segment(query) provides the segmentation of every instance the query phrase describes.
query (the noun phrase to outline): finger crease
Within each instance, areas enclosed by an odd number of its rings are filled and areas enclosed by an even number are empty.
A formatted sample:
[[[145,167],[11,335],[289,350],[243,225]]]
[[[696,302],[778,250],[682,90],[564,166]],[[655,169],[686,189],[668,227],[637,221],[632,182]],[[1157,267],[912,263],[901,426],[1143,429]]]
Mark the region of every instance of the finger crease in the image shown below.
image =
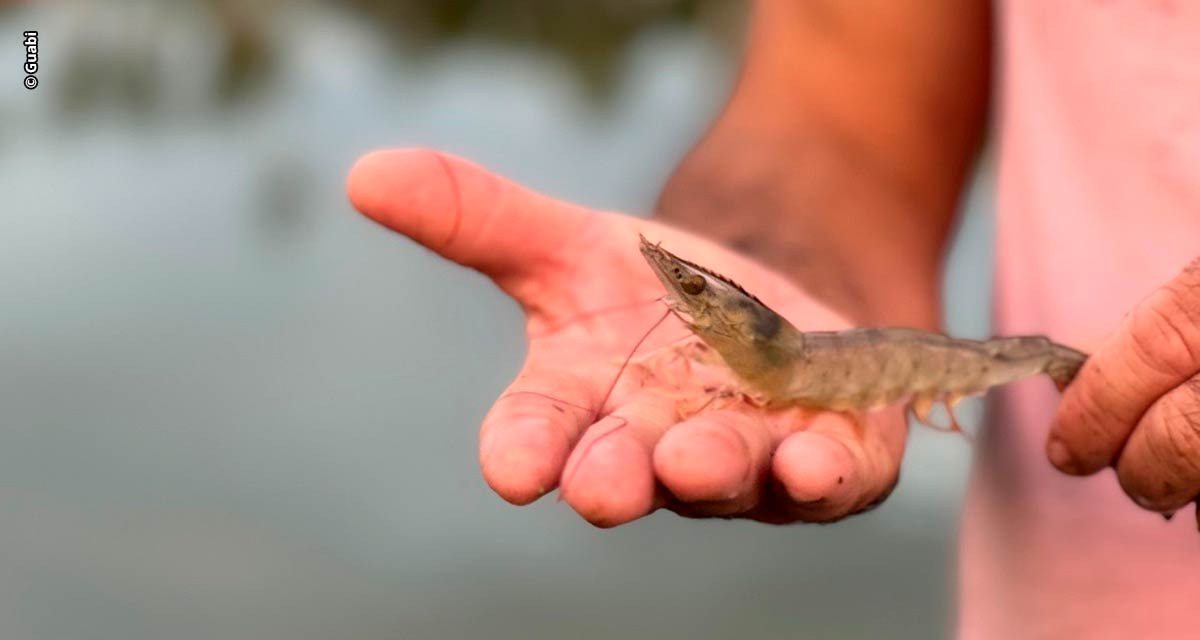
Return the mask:
[[[434,155],[446,174],[449,181],[455,205],[454,208],[454,216],[449,234],[447,238],[442,245],[442,251],[449,247],[457,238],[461,225],[463,211],[462,210],[461,193],[456,176],[449,163],[442,154],[434,151]]]

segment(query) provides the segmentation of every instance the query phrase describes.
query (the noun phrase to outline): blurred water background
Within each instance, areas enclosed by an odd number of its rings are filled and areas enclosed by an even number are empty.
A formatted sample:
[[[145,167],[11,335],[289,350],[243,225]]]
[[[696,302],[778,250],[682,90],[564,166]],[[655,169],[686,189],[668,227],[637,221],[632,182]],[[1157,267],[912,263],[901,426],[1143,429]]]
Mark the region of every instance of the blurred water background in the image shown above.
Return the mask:
[[[551,498],[520,509],[495,498],[478,475],[475,436],[480,418],[520,365],[524,347],[518,309],[479,276],[449,265],[353,214],[343,194],[344,174],[357,155],[376,147],[429,145],[462,155],[547,193],[601,208],[647,213],[667,173],[719,108],[736,72],[741,5],[729,2],[393,2],[48,3],[0,8],[0,217],[0,639],[621,638],[936,638],[953,614],[953,554],[970,448],[959,438],[914,429],[900,485],[883,508],[836,525],[775,527],[738,521],[689,521],[664,512],[614,530],[595,530]],[[969,197],[947,278],[948,327],[959,335],[987,335],[991,247],[991,168],[986,162]],[[35,92],[21,87],[22,30],[41,31],[41,84]],[[978,406],[968,407],[966,422],[979,424]]]

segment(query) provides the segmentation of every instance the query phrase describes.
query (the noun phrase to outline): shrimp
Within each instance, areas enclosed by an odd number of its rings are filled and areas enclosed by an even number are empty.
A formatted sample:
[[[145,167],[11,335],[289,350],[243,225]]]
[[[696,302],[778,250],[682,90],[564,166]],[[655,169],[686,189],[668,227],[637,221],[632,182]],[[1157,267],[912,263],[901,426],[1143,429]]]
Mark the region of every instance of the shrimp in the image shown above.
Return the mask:
[[[959,339],[936,333],[900,327],[850,329],[843,331],[803,332],[731,280],[672,254],[641,236],[641,252],[666,290],[666,304],[704,344],[708,345],[752,392],[749,399],[767,408],[797,407],[845,412],[868,411],[904,401],[920,423],[937,428],[929,420],[930,411],[938,401],[945,405],[953,431],[962,431],[952,411],[962,398],[985,393],[988,389],[1041,373],[1051,378],[1061,392],[1073,379],[1088,355],[1040,336],[999,337],[988,340]]]

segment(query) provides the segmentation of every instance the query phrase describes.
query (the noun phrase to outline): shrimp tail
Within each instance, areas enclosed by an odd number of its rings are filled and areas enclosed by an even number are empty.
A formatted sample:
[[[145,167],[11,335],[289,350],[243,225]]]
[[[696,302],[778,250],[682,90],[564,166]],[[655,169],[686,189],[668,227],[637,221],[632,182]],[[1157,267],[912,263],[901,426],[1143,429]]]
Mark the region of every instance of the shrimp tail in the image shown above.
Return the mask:
[[[1042,372],[1049,376],[1061,393],[1073,380],[1084,363],[1087,359],[1087,354],[1054,342],[1043,336],[1014,336],[988,340],[985,345],[992,355],[1000,359],[1015,360],[1036,359],[1042,362]]]
[[[1059,344],[1052,343],[1051,353],[1045,368],[1045,372],[1054,382],[1060,392],[1064,390],[1073,380],[1088,358],[1087,354]]]

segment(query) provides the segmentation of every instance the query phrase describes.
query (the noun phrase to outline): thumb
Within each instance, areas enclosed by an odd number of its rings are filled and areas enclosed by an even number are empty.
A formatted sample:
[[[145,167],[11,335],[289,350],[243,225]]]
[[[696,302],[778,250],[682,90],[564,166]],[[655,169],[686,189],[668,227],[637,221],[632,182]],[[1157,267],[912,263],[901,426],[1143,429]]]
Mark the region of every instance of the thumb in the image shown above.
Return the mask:
[[[462,159],[430,149],[399,149],[374,151],[358,159],[347,177],[347,193],[353,206],[369,218],[412,239],[448,259],[496,278],[521,276],[560,255],[563,244],[578,233],[580,224],[586,220],[586,210],[536,193]]]

